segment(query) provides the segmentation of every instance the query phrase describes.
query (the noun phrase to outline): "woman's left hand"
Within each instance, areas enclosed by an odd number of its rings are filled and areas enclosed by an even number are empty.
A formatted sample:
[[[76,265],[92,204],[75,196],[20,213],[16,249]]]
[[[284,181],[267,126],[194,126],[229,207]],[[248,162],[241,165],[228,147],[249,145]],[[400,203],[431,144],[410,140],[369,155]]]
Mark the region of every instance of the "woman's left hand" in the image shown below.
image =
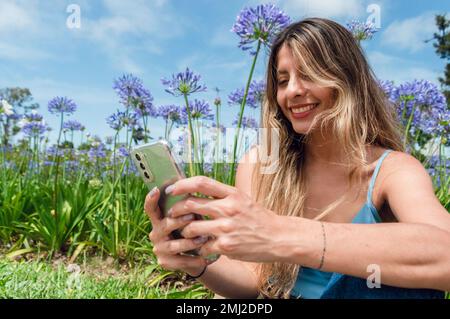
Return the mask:
[[[212,239],[205,243],[199,251],[202,256],[213,254],[225,255],[232,259],[257,262],[271,262],[277,260],[276,256],[280,254],[276,248],[277,241],[283,233],[280,216],[258,204],[242,191],[204,176],[196,176],[191,178],[182,179],[173,184],[171,195],[178,195],[197,192],[215,198],[213,199],[191,197],[176,203],[169,211],[169,216],[174,218],[194,212],[204,216],[210,216],[210,220],[193,221],[182,230],[182,235],[186,238],[193,238],[203,235],[212,235]]]

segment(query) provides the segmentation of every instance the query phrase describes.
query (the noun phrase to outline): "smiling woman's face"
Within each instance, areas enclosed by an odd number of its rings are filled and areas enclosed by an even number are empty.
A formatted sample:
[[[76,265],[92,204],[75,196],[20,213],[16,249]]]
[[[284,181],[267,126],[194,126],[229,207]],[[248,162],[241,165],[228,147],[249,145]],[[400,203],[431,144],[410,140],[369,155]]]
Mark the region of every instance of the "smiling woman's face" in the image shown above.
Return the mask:
[[[309,79],[305,78],[299,73],[296,61],[289,47],[285,43],[280,49],[277,56],[277,101],[287,119],[292,123],[293,128],[297,133],[302,134],[307,133],[315,116],[332,105],[332,97],[333,89],[320,86],[314,83]]]

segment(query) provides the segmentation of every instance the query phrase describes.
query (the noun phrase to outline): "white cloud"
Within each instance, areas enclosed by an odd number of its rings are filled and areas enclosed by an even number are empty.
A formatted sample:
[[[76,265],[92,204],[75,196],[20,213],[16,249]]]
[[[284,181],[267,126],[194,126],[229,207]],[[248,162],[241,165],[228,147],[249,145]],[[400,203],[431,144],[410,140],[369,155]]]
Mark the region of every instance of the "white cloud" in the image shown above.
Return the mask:
[[[136,73],[141,73],[142,69],[133,56],[138,50],[144,50],[149,53],[160,55],[164,52],[162,41],[180,36],[185,32],[187,22],[183,21],[181,17],[175,16],[168,1],[164,0],[152,1],[137,0],[133,1],[111,0],[103,0],[103,6],[106,10],[106,14],[98,18],[94,19],[83,18],[82,26],[80,36],[88,39],[92,41],[108,55],[116,68],[122,71]],[[136,48],[135,42],[136,38],[141,46]]]
[[[390,55],[377,51],[373,51],[368,54],[368,58],[373,69],[378,78],[382,80],[391,80],[398,84],[407,81],[411,81],[415,79],[425,79],[434,83],[438,84],[437,78],[441,75],[442,71],[436,71],[429,68],[423,64],[418,66],[417,60],[410,60]]]
[[[22,46],[8,43],[0,43],[0,59],[17,60],[38,60],[52,58],[53,56],[47,52],[45,52],[35,48]]]
[[[183,21],[172,13],[171,8],[166,5],[167,1],[150,1],[138,0],[134,1],[110,0],[104,0],[103,4],[108,14],[98,19],[90,19],[85,22],[88,34],[92,32],[93,37],[100,40],[105,40],[105,38],[117,38],[118,36],[143,35],[150,36],[160,39],[172,38],[183,34]]]
[[[382,43],[397,48],[409,50],[412,52],[416,52],[427,46],[427,44],[423,42],[432,38],[433,34],[436,30],[434,19],[434,13],[428,12],[419,16],[399,21],[395,21],[388,26],[382,35]]]
[[[64,19],[70,15],[65,11],[69,3],[59,2],[49,2],[34,0],[0,0],[0,33],[2,40],[0,46],[0,59],[15,60],[23,62],[32,61],[51,57],[60,60],[68,57],[60,53],[60,47],[55,47],[52,55],[39,49],[43,43],[48,47],[59,42],[68,47],[73,47],[80,44],[87,40],[93,50],[100,50],[116,69],[125,72],[141,73],[142,69],[135,56],[143,51],[152,55],[160,55],[164,53],[165,41],[182,35],[188,27],[189,23],[173,9],[172,3],[167,0],[146,1],[142,0],[129,1],[115,0],[106,0],[96,2],[94,7],[92,2],[85,0],[74,1],[80,6],[81,20],[81,29],[68,30]],[[66,40],[71,38],[78,40],[71,44]]]
[[[33,10],[27,10],[26,6],[19,5],[19,2],[7,1],[2,1],[0,4],[0,32],[6,32],[25,29],[29,27],[33,24],[33,20],[31,16]]]

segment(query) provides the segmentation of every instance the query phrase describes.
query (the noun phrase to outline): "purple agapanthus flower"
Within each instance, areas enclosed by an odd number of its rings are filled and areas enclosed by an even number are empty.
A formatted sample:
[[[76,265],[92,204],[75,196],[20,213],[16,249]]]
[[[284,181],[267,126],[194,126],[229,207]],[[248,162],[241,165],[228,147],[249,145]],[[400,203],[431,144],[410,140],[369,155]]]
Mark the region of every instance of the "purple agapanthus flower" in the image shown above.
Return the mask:
[[[170,94],[177,96],[188,95],[197,92],[205,92],[207,89],[205,85],[199,83],[201,76],[194,73],[187,68],[186,67],[186,71],[175,74],[172,74],[172,79],[168,79],[162,78],[161,80],[162,84],[166,87],[165,91]]]
[[[122,146],[118,148],[118,155],[121,157],[127,157],[129,156],[129,152],[126,147]]]
[[[70,120],[63,123],[63,128],[72,131],[84,131],[85,129],[85,127],[79,122],[75,120]]]
[[[127,116],[126,112],[117,111],[115,114],[113,114],[106,119],[107,122],[111,128],[117,131],[121,130],[124,127],[132,128],[136,126],[138,119],[137,120],[137,115],[134,113],[129,113]]]
[[[46,154],[52,157],[59,156],[64,156],[65,152],[65,149],[55,147],[57,146],[55,145],[53,145],[48,148]]]
[[[258,122],[254,119],[250,117],[243,116],[242,120],[241,127],[245,129],[246,128],[257,128],[259,127]],[[239,124],[238,123],[238,118],[236,118],[233,122],[232,124],[235,125]]]
[[[95,145],[91,145],[91,147],[88,152],[88,155],[91,160],[98,158],[105,158],[106,156],[106,148],[104,144],[100,142],[101,143],[99,143]]]
[[[145,88],[141,79],[131,74],[125,74],[114,81],[113,88],[116,92],[120,99],[120,103],[127,107],[132,107],[139,117],[150,115],[148,116],[156,116],[155,110],[153,104],[153,97],[148,89]]]
[[[380,88],[383,90],[390,102],[395,103],[398,96],[397,87],[395,86],[393,81],[387,81],[381,80],[379,81],[378,81]]]
[[[24,117],[26,121],[31,122],[39,122],[43,120],[43,116],[42,115],[35,112],[30,112],[32,113],[25,114]]]
[[[238,47],[245,51],[251,49],[255,41],[260,41],[265,45],[270,46],[276,35],[290,23],[290,17],[273,4],[262,4],[264,5],[259,5],[255,8],[244,8],[237,17],[236,21],[231,30],[231,31],[235,33],[240,37],[240,41]],[[252,56],[257,53],[255,52],[251,51]]]
[[[66,97],[54,97],[48,104],[48,109],[50,113],[55,114],[61,114],[61,113],[69,115],[74,113],[75,112],[77,107],[75,103],[70,99]]]
[[[13,113],[9,115],[6,116],[11,120],[15,120],[13,121],[20,120],[22,117],[22,115],[14,112],[15,113]]]
[[[164,105],[159,107],[158,112],[158,116],[159,116],[165,120],[170,120],[174,122],[182,124],[186,124],[185,119],[182,112],[180,107],[176,105]]]
[[[445,129],[446,121],[450,121],[450,111],[448,110],[445,97],[436,85],[426,80],[416,80],[404,83],[398,86],[393,97],[394,97],[398,105],[398,115],[405,126],[410,117],[412,112],[412,126],[411,124],[412,134],[417,128],[428,134],[434,134],[441,135]]]
[[[447,178],[450,176],[450,158],[448,158],[444,156],[439,157],[438,155],[434,155],[429,158],[428,169],[429,174],[432,176],[436,187],[442,187],[441,182],[445,184]],[[441,181],[441,176],[443,176],[445,181]]]
[[[368,39],[371,39],[374,33],[378,31],[373,23],[369,22],[362,22],[358,20],[351,20],[353,21],[347,23],[347,27],[349,31],[353,34],[353,36],[356,40],[360,41]]]
[[[253,108],[258,108],[261,104],[264,95],[265,89],[265,83],[263,80],[259,81],[253,80],[250,85],[246,100],[246,105]],[[230,93],[228,97],[228,105],[241,105],[244,97],[245,89],[241,88]]]
[[[22,131],[26,136],[31,137],[39,137],[46,133],[48,127],[45,123],[36,121],[32,121],[32,122],[25,123],[22,128]]]
[[[200,119],[200,118],[212,120],[214,116],[213,117],[212,111],[209,105],[206,101],[202,100],[199,100],[195,99],[194,101],[189,102],[190,111],[191,113],[191,117],[195,119]],[[183,117],[187,118],[187,108],[183,106],[182,111]]]

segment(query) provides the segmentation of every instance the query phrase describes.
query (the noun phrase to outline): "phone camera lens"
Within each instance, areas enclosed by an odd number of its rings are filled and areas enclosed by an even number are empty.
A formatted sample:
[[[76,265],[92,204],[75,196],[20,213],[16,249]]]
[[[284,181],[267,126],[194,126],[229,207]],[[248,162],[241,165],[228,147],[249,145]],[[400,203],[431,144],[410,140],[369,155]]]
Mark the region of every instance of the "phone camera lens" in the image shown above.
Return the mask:
[[[148,173],[146,172],[144,172],[144,176],[148,179],[150,179],[150,177]]]
[[[135,154],[136,159],[139,161],[141,161],[141,157],[137,154]]]
[[[141,169],[145,170],[145,166],[141,163],[140,164]]]

